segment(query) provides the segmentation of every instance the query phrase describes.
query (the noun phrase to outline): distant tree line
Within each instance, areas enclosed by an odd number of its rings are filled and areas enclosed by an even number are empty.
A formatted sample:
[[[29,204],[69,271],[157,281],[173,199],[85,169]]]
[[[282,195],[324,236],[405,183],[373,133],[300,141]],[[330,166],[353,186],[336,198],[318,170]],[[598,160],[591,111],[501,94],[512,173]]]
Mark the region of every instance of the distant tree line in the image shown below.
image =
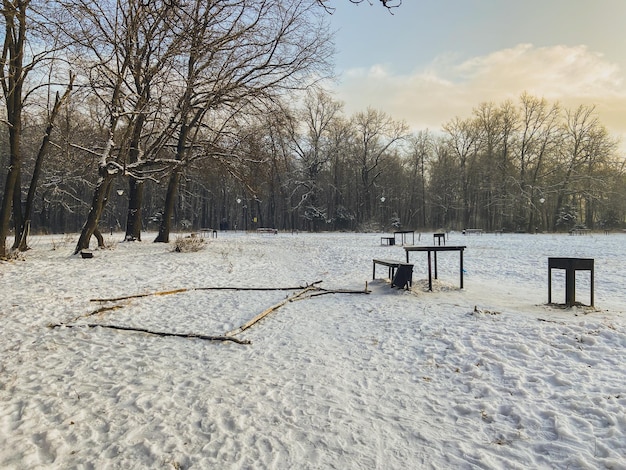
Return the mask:
[[[346,117],[340,104],[324,91],[313,91],[295,108],[283,107],[259,118],[251,128],[241,129],[240,153],[237,158],[204,160],[186,170],[175,216],[177,227],[187,230],[203,227],[247,229],[270,226],[283,230],[387,230],[394,228],[461,230],[465,228],[529,232],[542,231],[566,231],[579,226],[598,230],[624,227],[626,212],[626,176],[623,159],[618,156],[617,142],[599,121],[593,107],[581,106],[571,111],[524,93],[517,102],[479,104],[467,119],[453,118],[436,132],[426,130],[411,134],[406,125],[373,108]],[[159,221],[159,189],[152,187],[156,211],[147,211],[146,225]]]
[[[421,229],[459,229],[471,227],[510,231],[567,230],[579,224],[591,228],[623,227],[626,211],[623,159],[619,157],[617,144],[597,118],[594,108],[561,109],[557,104],[525,94],[516,102],[478,104],[467,118],[453,118],[439,130],[411,133],[406,124],[377,109],[367,109],[346,117],[342,104],[317,85],[330,71],[332,44],[324,11],[332,3],[319,0],[131,1],[62,0],[58,1],[1,1],[4,27],[1,79],[4,101],[0,142],[0,177],[4,183],[0,208],[0,240],[13,236],[12,249],[28,249],[28,233],[81,232],[76,252],[88,247],[94,235],[102,245],[102,231],[123,230],[126,240],[139,240],[146,229],[158,231],[155,241],[168,242],[170,231],[215,228],[243,230],[266,226],[284,230],[387,230],[393,227]],[[9,252],[2,242],[0,258]]]

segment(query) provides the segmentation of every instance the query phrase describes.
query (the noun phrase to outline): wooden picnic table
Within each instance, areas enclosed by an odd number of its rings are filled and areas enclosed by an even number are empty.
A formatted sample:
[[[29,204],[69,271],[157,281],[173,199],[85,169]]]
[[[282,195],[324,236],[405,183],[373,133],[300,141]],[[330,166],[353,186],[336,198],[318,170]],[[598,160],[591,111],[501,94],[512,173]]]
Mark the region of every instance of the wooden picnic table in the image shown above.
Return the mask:
[[[438,245],[442,245],[442,240],[444,246],[446,243],[446,234],[444,233],[434,233],[433,236],[433,243]]]
[[[568,307],[573,307],[576,303],[576,290],[575,286],[576,280],[576,271],[590,271],[590,306],[594,306],[594,259],[588,258],[578,258],[550,257],[548,260],[548,304],[552,303],[552,269],[561,269],[566,271],[565,276],[565,302]]]
[[[412,245],[403,247],[406,253],[406,262],[409,263],[409,253],[414,251],[421,252],[427,252],[428,266],[428,270],[429,290],[432,290],[432,270],[433,264],[431,261],[431,253],[434,253],[434,278],[438,279],[437,264],[437,253],[444,251],[458,251],[460,256],[460,288],[463,289],[463,252],[466,246],[457,246],[445,245],[441,246],[437,245],[431,246],[415,246]]]
[[[403,230],[401,231],[394,231],[394,243],[395,241],[396,235],[401,235],[401,243],[403,246],[406,242],[406,238],[407,234],[412,234],[412,244],[414,244],[415,240],[415,231],[413,230]]]

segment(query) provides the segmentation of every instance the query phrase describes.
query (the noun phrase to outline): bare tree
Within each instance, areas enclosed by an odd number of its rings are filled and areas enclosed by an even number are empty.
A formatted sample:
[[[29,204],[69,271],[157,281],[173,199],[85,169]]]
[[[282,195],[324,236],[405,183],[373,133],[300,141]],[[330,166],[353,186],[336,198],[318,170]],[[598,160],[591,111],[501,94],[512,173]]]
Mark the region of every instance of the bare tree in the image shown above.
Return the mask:
[[[175,159],[183,164],[191,159],[232,152],[219,146],[221,130],[234,115],[248,107],[260,107],[264,101],[271,102],[280,92],[305,87],[315,78],[325,74],[331,51],[326,25],[317,18],[312,4],[298,0],[244,0],[208,3],[198,0],[185,9],[187,34],[190,40],[181,51],[181,62],[186,65],[175,115],[179,124]],[[168,242],[174,199],[177,190],[180,169],[170,175],[162,220],[156,242]]]
[[[542,217],[546,201],[547,190],[540,185],[542,172],[544,171],[545,163],[551,156],[558,143],[558,120],[560,116],[560,110],[557,104],[550,106],[546,100],[537,98],[524,93],[520,98],[521,106],[520,129],[517,148],[515,154],[519,171],[516,181],[520,191],[520,205],[518,217],[527,219],[527,232],[535,231],[537,216]]]
[[[161,111],[158,100],[163,98],[159,94],[164,91],[169,71],[182,39],[172,33],[172,27],[181,16],[168,4],[159,4],[159,2],[129,2],[129,7],[124,16],[128,38],[123,44],[123,55],[131,58],[129,73],[133,80],[128,80],[128,88],[134,98],[132,105],[132,113],[121,141],[124,147],[121,152],[130,165],[146,162],[156,156],[162,150],[158,138],[156,145],[151,145],[150,135],[158,128],[158,118]],[[130,172],[128,176],[129,182],[128,205],[125,240],[141,240],[143,191],[145,175],[140,172]]]
[[[16,218],[16,234],[13,249],[17,249],[21,251],[28,249],[27,238],[29,234],[34,205],[35,195],[42,170],[44,161],[49,151],[51,143],[51,137],[55,122],[61,111],[63,105],[67,100],[72,90],[74,75],[70,72],[69,83],[65,91],[62,96],[57,90],[55,96],[54,103],[47,115],[45,132],[37,153],[25,204],[23,214],[19,214],[19,211],[14,211],[14,217]],[[20,221],[18,226],[17,221]]]
[[[323,91],[315,90],[308,93],[304,101],[304,106],[297,115],[299,119],[290,122],[295,123],[290,132],[297,160],[294,191],[298,193],[299,199],[295,208],[304,210],[304,218],[315,227],[319,222],[328,220],[328,213],[322,193],[323,189],[320,180],[321,175],[331,157],[329,134],[333,121],[337,119],[342,109],[342,104]],[[301,122],[302,128],[297,127]]]
[[[409,213],[407,220],[413,223],[413,216],[416,215],[416,223],[423,227],[426,226],[427,208],[427,169],[433,154],[433,138],[430,132],[426,130],[413,135],[408,139],[409,149],[407,164],[409,187],[405,189],[409,195],[408,201]]]
[[[71,0],[63,3],[67,15],[73,15],[74,20],[66,25],[65,32],[73,40],[76,52],[75,63],[83,66],[81,71],[93,94],[104,106],[107,122],[107,139],[98,147],[85,150],[99,155],[98,172],[99,178],[93,194],[90,210],[75,249],[75,253],[88,248],[91,237],[95,234],[101,246],[103,238],[99,237],[98,224],[109,197],[114,180],[120,176],[132,177],[134,183],[163,174],[178,163],[162,150],[168,142],[162,135],[173,133],[173,126],[161,120],[160,108],[163,104],[162,90],[166,88],[168,77],[172,70],[173,59],[182,40],[178,3],[168,1],[146,2],[135,0],[127,2],[103,1],[87,1],[77,4]],[[140,197],[139,189],[135,183],[129,205],[131,213]],[[148,135],[160,133],[161,138],[143,138],[148,115],[152,119]]]
[[[511,101],[508,100],[498,106],[494,103],[481,103],[473,112],[476,124],[480,130],[480,156],[474,179],[477,183],[471,193],[478,203],[479,211],[476,216],[486,224],[486,229],[501,228],[510,218],[513,204],[515,185],[511,185],[509,178],[512,165],[511,151],[512,147],[512,141],[518,126],[518,119],[517,110]]]
[[[352,117],[352,124],[354,128],[354,162],[359,175],[360,191],[360,222],[369,220],[373,216],[372,207],[372,190],[376,181],[381,174],[385,160],[389,157],[394,145],[408,137],[408,125],[402,121],[395,121],[385,113],[368,107],[365,112],[359,112]]]
[[[475,168],[480,140],[480,128],[475,119],[467,119],[463,120],[457,117],[448,123],[444,125],[444,130],[447,135],[447,142],[453,156],[454,155],[458,163],[461,178],[459,182],[460,186],[462,217],[462,222],[463,228],[468,228],[472,219],[472,215],[475,214],[475,207],[472,203],[470,194],[472,190],[471,184],[472,174]]]
[[[390,11],[395,8],[399,8],[402,4],[402,0],[378,0],[382,5]],[[335,0],[316,0],[327,12],[331,13],[335,10],[333,6]],[[371,0],[347,0],[353,4],[360,4],[365,2],[372,5]]]
[[[463,181],[463,177],[458,156],[451,148],[449,138],[445,136],[441,136],[433,141],[433,157],[429,166],[428,191],[430,222],[434,227],[455,228],[461,223],[463,217],[458,215],[462,198],[461,193],[462,185],[458,182]]]
[[[48,24],[45,12],[46,3],[29,0],[5,0],[0,3],[4,28],[4,38],[0,68],[0,78],[6,110],[6,124],[8,128],[9,163],[4,191],[0,203],[0,258],[7,257],[6,240],[12,215],[15,228],[15,239],[14,248],[26,247],[24,234],[25,226],[22,209],[21,178],[23,157],[21,144],[23,123],[23,114],[29,92],[26,88],[29,75],[53,56],[56,45],[50,38],[56,38],[55,33],[47,28]],[[36,179],[32,182],[36,184]]]
[[[6,257],[6,238],[8,234],[12,208],[17,199],[17,205],[21,205],[21,193],[15,190],[20,178],[22,159],[20,144],[22,125],[23,95],[24,82],[30,67],[24,64],[25,59],[24,55],[27,36],[28,21],[27,16],[30,1],[2,1],[2,12],[5,24],[5,33],[2,56],[2,68],[0,72],[6,108],[10,154],[9,166],[0,211],[0,258]]]
[[[580,106],[573,110],[567,110],[562,129],[564,141],[561,145],[555,184],[556,201],[555,210],[553,218],[554,228],[572,228],[563,219],[563,214],[570,210],[577,215],[582,212],[582,220],[589,228],[593,228],[594,218],[594,200],[598,193],[598,185],[594,183],[595,172],[602,167],[609,161],[616,149],[616,140],[611,139],[605,127],[601,124],[593,106]]]
[[[349,120],[340,115],[334,119],[328,131],[329,136],[330,172],[327,192],[328,210],[333,222],[333,228],[354,228],[356,220],[356,210],[352,206],[349,188],[350,184],[349,177],[351,173],[349,169],[351,161],[348,157],[354,135]]]

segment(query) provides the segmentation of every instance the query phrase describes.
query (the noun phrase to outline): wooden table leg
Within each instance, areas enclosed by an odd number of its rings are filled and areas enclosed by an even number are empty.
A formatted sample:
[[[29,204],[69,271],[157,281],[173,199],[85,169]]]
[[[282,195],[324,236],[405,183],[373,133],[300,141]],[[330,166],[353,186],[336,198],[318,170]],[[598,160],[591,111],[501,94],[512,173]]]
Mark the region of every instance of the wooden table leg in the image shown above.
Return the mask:
[[[569,266],[566,270],[566,304],[570,307],[574,306],[575,304],[576,291],[575,286],[575,277],[576,271],[573,266]]]
[[[548,304],[551,304],[551,283],[552,285],[551,278],[552,268],[549,267],[548,274]]]
[[[464,285],[463,282],[463,250],[461,250],[459,251],[460,255],[460,287],[462,290]]]
[[[431,266],[431,254],[430,250],[426,253],[428,253],[428,272],[429,286],[429,290],[432,291],[432,273]]]
[[[590,282],[591,291],[590,298],[592,308],[594,305],[594,271],[592,266],[591,273],[591,284]]]

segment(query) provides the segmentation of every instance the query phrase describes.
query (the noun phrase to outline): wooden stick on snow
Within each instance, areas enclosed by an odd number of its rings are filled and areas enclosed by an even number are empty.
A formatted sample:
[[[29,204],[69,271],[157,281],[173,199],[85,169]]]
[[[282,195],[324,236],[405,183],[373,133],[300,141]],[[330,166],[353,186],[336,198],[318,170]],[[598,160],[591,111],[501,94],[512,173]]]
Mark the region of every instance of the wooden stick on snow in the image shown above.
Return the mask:
[[[149,293],[131,295],[114,298],[94,299],[90,299],[90,302],[111,302],[130,299],[133,298],[139,298],[151,296],[156,295],[154,296],[163,295],[169,295],[188,291],[194,289],[182,288],[180,289],[172,290],[168,291],[164,291]]]
[[[240,340],[240,339],[228,336],[213,336],[191,333],[180,333],[160,332],[139,328],[115,325],[87,323],[88,324],[58,324],[48,325],[52,328],[56,328],[64,326],[70,328],[85,326],[91,328],[99,327],[118,330],[139,332],[164,337],[175,337],[197,339],[215,341],[231,341],[240,344],[250,344],[250,340]]]
[[[322,282],[321,280],[312,283],[306,286],[284,287],[268,287],[270,288],[262,287],[207,287],[183,288],[166,291],[160,291],[149,293],[129,295],[113,298],[90,299],[91,302],[111,302],[136,298],[141,298],[151,296],[168,295],[191,291],[212,290],[224,290],[247,291],[268,291],[291,290],[303,289],[309,286],[313,286]]]
[[[287,303],[291,302],[298,299],[308,292],[320,289],[313,285],[310,285],[301,291],[293,295],[288,297],[279,303],[265,310],[244,324],[237,328],[224,334],[229,337],[244,331],[262,319],[270,313],[276,310]]]

